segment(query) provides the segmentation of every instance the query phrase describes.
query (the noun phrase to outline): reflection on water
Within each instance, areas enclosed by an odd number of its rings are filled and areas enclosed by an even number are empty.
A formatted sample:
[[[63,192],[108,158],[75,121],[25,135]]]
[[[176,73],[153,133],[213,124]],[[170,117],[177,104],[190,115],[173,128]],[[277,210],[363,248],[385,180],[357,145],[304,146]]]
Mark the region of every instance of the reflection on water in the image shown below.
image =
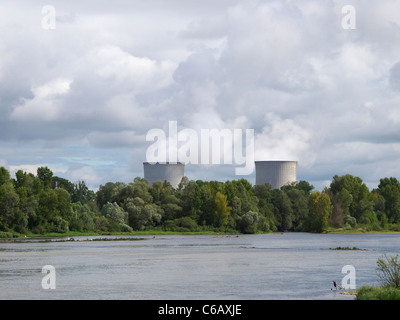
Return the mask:
[[[142,241],[87,241],[97,237],[74,237],[74,241],[49,241],[45,242],[33,241],[0,243],[0,299],[253,299],[354,299],[333,289],[332,280],[340,283],[345,274],[341,273],[343,265],[354,265],[356,272],[356,287],[366,284],[376,285],[378,280],[376,274],[376,260],[383,254],[399,254],[400,234],[322,234],[286,233],[275,234],[228,236],[198,235],[144,236]],[[56,290],[42,290],[41,281],[44,276],[41,272],[43,265],[53,265],[56,270]],[[355,247],[366,250],[328,250],[337,247]]]

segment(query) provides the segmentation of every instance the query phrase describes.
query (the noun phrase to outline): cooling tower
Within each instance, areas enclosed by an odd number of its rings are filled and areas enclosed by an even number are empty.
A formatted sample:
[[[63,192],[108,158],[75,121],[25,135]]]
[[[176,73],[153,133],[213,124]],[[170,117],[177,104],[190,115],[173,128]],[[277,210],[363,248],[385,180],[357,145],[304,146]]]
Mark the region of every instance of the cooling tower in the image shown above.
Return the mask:
[[[148,162],[143,162],[144,170],[144,177],[148,182],[151,187],[154,181],[162,181],[162,182],[166,181],[170,183],[173,188],[177,188],[182,179],[184,175],[184,163],[159,163],[151,164]]]
[[[279,189],[283,186],[297,181],[297,161],[255,161],[256,179],[256,185],[263,185],[267,183],[271,185],[273,189]]]

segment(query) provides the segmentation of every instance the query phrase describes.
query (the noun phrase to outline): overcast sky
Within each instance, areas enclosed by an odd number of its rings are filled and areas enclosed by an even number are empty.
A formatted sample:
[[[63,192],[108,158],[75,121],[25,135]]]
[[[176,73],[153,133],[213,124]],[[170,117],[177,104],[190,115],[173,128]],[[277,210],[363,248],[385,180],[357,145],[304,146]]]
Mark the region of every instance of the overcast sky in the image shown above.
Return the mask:
[[[265,1],[210,0],[82,1],[18,1],[2,0],[0,7],[0,164],[13,172],[19,169],[35,173],[38,166],[48,166],[57,175],[73,181],[84,180],[93,190],[109,181],[131,182],[137,176],[143,177],[143,165],[150,142],[146,141],[147,131],[157,128],[168,130],[169,121],[176,121],[179,129],[255,129],[255,160],[298,160],[298,180],[308,180],[318,189],[328,184],[334,175],[348,173],[361,177],[371,189],[376,187],[381,177],[400,176],[400,1],[388,0],[341,1],[337,0]],[[246,178],[254,184],[254,175],[235,176],[235,166],[213,166],[187,165],[185,173],[190,179],[219,180]],[[46,3],[55,9],[55,28],[49,28],[51,17],[43,7]],[[344,5],[354,6],[356,20],[342,12]],[[343,22],[355,22],[355,29],[343,28]]]

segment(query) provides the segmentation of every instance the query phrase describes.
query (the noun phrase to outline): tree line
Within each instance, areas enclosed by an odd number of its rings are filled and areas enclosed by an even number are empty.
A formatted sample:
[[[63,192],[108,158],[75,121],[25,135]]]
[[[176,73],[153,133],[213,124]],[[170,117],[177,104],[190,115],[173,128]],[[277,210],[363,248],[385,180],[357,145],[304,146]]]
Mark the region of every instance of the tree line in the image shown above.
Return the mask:
[[[251,185],[248,180],[242,179],[222,182],[214,181],[190,180],[185,176],[175,190],[167,181],[156,181],[150,187],[145,179],[138,177],[131,183],[109,182],[100,186],[97,192],[90,190],[84,181],[73,183],[63,178],[55,176],[48,167],[38,167],[36,175],[19,170],[12,179],[8,170],[1,166],[0,171],[0,231],[24,234],[64,233],[70,231],[106,233],[111,232],[129,232],[139,230],[159,230],[185,232],[190,231],[211,231],[250,233],[278,231],[311,232],[324,232],[331,228],[355,229],[360,228],[366,231],[376,231],[387,230],[400,231],[400,182],[394,177],[381,179],[378,187],[370,191],[361,178],[348,174],[340,176],[335,175],[329,186],[321,191],[315,191],[313,186],[306,181],[301,181],[285,186],[280,189],[272,189],[270,185]]]

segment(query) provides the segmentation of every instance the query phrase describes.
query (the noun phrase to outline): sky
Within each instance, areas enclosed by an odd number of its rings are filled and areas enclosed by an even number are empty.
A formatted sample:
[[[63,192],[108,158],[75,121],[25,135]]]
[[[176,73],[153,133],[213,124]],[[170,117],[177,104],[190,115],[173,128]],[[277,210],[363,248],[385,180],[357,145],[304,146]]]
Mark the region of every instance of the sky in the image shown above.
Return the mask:
[[[298,160],[297,179],[308,181],[318,189],[328,186],[334,175],[350,174],[360,177],[372,190],[383,177],[400,177],[400,2],[393,0],[328,0],[272,1],[264,0],[208,0],[54,1],[19,1],[3,0],[0,5],[0,165],[5,167],[13,174],[19,169],[34,173],[39,166],[48,166],[54,174],[74,182],[83,180],[94,190],[108,182],[132,182],[135,177],[143,177],[143,162],[147,160],[146,152],[154,142],[145,138],[151,129],[161,129],[168,134],[170,121],[176,122],[179,131],[190,128],[199,133],[202,129],[254,130],[254,160]],[[221,161],[221,165],[187,164],[184,173],[189,179],[216,180],[222,181],[244,178],[255,183],[254,173],[242,176],[235,175],[236,162],[230,165]]]

